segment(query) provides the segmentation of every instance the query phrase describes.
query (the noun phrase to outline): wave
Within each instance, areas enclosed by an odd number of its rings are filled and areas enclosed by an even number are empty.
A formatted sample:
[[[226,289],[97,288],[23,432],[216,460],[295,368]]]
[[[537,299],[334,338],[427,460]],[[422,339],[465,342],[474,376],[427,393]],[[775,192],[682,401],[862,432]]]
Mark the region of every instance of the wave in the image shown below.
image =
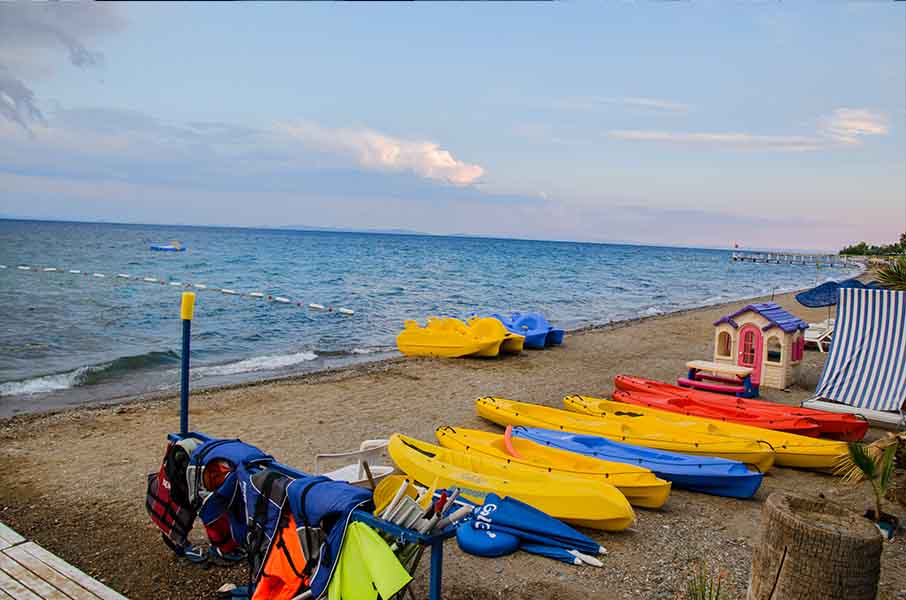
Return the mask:
[[[192,371],[194,376],[215,376],[232,375],[257,371],[267,371],[290,367],[299,364],[316,360],[319,356],[310,350],[296,353],[283,355],[268,355],[255,357],[221,365],[194,367]]]
[[[178,363],[179,355],[172,351],[153,351],[144,354],[120,357],[111,361],[96,365],[84,366],[73,370],[40,376],[27,379],[0,383],[0,396],[13,395],[27,395],[57,391],[79,386],[94,385],[110,380],[129,372]]]

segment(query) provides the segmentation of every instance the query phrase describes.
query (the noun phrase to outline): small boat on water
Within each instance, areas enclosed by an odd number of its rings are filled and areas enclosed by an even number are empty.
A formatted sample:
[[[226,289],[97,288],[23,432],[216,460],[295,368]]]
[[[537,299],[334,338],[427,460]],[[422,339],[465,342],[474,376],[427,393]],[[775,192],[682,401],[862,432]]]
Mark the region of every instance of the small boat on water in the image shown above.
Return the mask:
[[[554,328],[540,312],[532,312],[526,313],[514,312],[508,317],[495,313],[490,315],[501,322],[507,330],[513,333],[525,336],[525,346],[534,349],[540,349],[550,346],[562,344],[565,333],[564,329]]]
[[[150,245],[150,251],[169,252],[182,252],[187,249],[178,241],[174,240],[166,244],[154,244]]]

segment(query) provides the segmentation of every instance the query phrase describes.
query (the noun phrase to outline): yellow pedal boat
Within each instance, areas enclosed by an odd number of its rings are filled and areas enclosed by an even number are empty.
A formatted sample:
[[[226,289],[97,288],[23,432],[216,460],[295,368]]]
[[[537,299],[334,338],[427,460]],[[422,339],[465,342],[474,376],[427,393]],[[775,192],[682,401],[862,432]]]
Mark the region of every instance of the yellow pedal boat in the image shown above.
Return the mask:
[[[615,413],[634,414],[644,415],[645,419],[656,419],[670,426],[681,427],[690,432],[714,434],[741,439],[762,441],[771,445],[775,453],[775,465],[832,472],[841,456],[848,453],[846,442],[821,439],[751,426],[680,414],[603,399],[576,395],[566,397],[563,401],[566,408],[577,413],[595,416],[609,416]]]
[[[471,328],[456,319],[440,319],[431,317],[425,327],[420,327],[416,321],[407,320],[404,325],[404,329],[397,337],[397,348],[404,354],[408,356],[459,357],[472,356],[497,356],[504,340],[503,336],[480,336]]]
[[[628,527],[634,521],[634,513],[628,501],[616,487],[605,482],[542,472],[520,466],[508,465],[481,455],[469,454],[445,448],[395,433],[390,439],[388,453],[400,469],[415,480],[427,486],[458,487],[466,498],[480,503],[488,493],[512,497],[528,504],[552,516],[576,525],[608,531],[619,531]]]
[[[529,440],[471,429],[443,426],[434,431],[439,443],[446,448],[479,455],[510,465],[519,465],[539,472],[601,480],[614,486],[624,495],[631,505],[646,508],[660,508],[668,499],[671,487],[670,482],[660,479],[648,469],[628,464],[612,462],[538,444]],[[510,454],[508,447],[513,449],[517,455]]]
[[[682,426],[650,417],[646,418],[611,413],[605,418],[562,410],[539,405],[508,400],[500,398],[487,397],[476,400],[477,412],[479,416],[501,425],[519,425],[595,435],[616,441],[657,449],[694,455],[721,457],[742,462],[764,473],[773,465],[775,456],[769,443],[695,431]]]
[[[504,353],[515,354],[522,352],[525,340],[525,336],[513,333],[507,330],[505,326],[497,318],[483,317],[473,317],[468,320],[468,325],[477,336],[481,337],[496,338],[502,336],[503,340],[500,347],[500,351]]]

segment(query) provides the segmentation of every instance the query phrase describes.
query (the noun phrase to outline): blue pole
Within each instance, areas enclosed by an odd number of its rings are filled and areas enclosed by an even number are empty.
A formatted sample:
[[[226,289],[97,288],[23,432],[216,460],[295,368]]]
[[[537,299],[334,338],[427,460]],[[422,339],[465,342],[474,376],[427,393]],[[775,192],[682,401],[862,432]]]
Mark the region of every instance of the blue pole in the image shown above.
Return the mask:
[[[189,400],[190,345],[191,325],[194,309],[195,296],[194,292],[184,292],[182,296],[181,308],[182,326],[181,378],[180,383],[180,433],[183,437],[188,434]]]

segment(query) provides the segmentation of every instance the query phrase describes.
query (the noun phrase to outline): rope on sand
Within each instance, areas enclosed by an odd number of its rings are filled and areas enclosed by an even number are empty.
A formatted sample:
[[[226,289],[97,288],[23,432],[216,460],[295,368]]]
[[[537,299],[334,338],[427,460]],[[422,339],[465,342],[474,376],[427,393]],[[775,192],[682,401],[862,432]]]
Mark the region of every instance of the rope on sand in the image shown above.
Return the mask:
[[[200,283],[183,282],[152,277],[136,276],[126,273],[116,273],[109,276],[115,279],[176,287],[193,288],[242,298],[262,300],[273,303],[288,305],[320,312],[336,313],[345,316],[351,316],[355,314],[353,310],[343,307],[334,307],[318,303],[307,303],[284,296],[276,296],[257,291],[243,292],[232,289],[216,287]],[[89,276],[99,279],[106,279],[109,275],[102,273],[85,271],[77,269],[65,269],[54,267],[42,267],[26,265],[18,265],[15,270],[39,273],[54,273]],[[0,270],[10,269],[6,264],[0,264]]]

